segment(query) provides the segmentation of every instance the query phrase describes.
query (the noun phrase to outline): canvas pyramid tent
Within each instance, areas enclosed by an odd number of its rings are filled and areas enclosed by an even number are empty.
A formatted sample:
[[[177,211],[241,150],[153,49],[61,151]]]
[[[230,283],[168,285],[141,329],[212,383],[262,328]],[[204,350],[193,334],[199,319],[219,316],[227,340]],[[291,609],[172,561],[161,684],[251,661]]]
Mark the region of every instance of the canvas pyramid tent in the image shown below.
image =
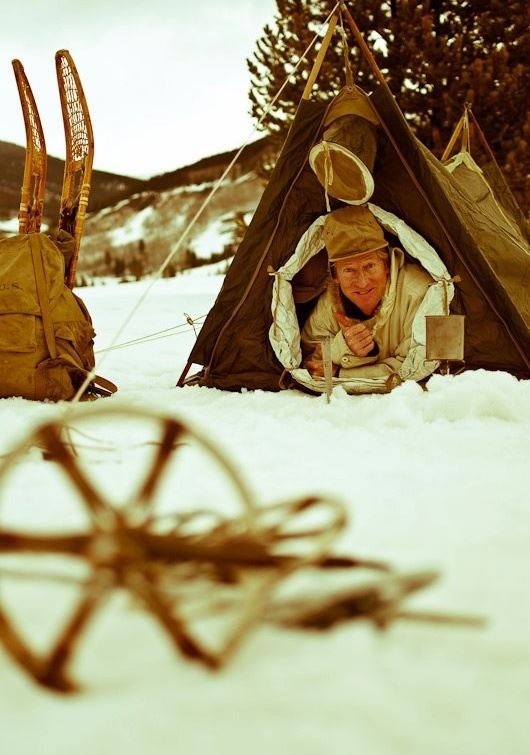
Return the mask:
[[[466,103],[463,114],[456,126],[449,142],[441,158],[442,163],[452,173],[460,187],[475,203],[479,213],[495,217],[516,242],[524,245],[530,242],[530,219],[525,218],[497,162],[490,146],[471,109],[470,103]],[[480,150],[482,157],[479,167],[472,154]],[[453,156],[454,148],[460,138],[459,150]]]
[[[475,195],[464,187],[455,170],[446,169],[414,136],[347,10],[346,18],[364,55],[374,68],[379,82],[369,98],[378,117],[377,154],[373,171],[375,190],[371,200],[388,217],[396,217],[434,249],[450,275],[459,277],[450,311],[465,315],[465,367],[505,370],[526,378],[530,373],[530,307],[528,291],[530,280],[530,249],[517,222],[506,224],[509,211],[480,210]],[[232,390],[243,388],[277,390],[293,384],[293,373],[298,366],[280,358],[269,336],[273,322],[273,291],[278,272],[293,256],[305,232],[327,212],[325,195],[309,163],[310,150],[319,141],[329,105],[303,98],[263,196],[230,268],[221,291],[202,328],[179,384],[193,363],[204,368],[190,379],[198,384]],[[290,286],[298,320],[301,325],[325,285],[327,274],[326,252],[320,250],[294,273]],[[296,342],[289,358],[296,360]],[[331,209],[342,205],[331,200]]]

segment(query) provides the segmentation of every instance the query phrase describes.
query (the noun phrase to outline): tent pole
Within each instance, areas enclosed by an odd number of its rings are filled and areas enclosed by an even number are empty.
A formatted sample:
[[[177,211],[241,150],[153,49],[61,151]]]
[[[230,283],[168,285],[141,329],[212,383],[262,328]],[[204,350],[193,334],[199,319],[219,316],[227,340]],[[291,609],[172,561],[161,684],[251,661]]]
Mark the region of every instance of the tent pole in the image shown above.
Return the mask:
[[[491,160],[496,164],[497,162],[496,158],[475,116],[471,108],[469,108],[469,113],[480,140],[481,141]]]
[[[464,116],[461,116],[441,157],[440,160],[443,164],[449,157],[453,149],[458,137],[462,130],[464,120]]]
[[[463,116],[462,135],[461,151],[471,152],[470,131],[469,116],[470,104],[465,102],[465,107]]]
[[[320,49],[315,60],[305,87],[302,97],[303,100],[308,100],[324,59],[337,23],[337,14],[335,13],[331,18]]]
[[[185,366],[180,376],[176,385],[176,387],[182,387],[186,378],[187,375],[191,367],[192,363],[188,361]]]
[[[341,9],[344,14],[352,32],[374,76],[380,84],[389,90],[388,85],[383,75],[374,58],[370,49],[355,22],[350,12],[344,3],[341,3]]]

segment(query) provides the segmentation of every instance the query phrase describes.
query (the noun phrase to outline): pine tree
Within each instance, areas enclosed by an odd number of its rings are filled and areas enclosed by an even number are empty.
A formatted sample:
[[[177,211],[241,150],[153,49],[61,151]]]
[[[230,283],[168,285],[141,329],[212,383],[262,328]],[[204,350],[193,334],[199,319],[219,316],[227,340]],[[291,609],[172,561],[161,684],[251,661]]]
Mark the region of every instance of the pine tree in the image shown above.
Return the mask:
[[[414,132],[427,147],[440,157],[467,101],[470,105],[517,199],[526,213],[530,213],[530,3],[517,0],[358,0],[347,3]],[[312,51],[293,76],[293,70],[335,3],[331,0],[276,0],[277,13],[273,24],[266,27],[248,64],[251,80],[250,96],[253,115],[278,143],[282,143],[307,80],[316,52]],[[320,72],[314,96],[325,100],[336,94],[344,83],[344,66],[340,35],[336,33]],[[346,33],[351,49],[349,55],[357,83],[369,92],[374,81],[346,25]],[[287,77],[288,81],[270,114],[265,115],[265,110]]]

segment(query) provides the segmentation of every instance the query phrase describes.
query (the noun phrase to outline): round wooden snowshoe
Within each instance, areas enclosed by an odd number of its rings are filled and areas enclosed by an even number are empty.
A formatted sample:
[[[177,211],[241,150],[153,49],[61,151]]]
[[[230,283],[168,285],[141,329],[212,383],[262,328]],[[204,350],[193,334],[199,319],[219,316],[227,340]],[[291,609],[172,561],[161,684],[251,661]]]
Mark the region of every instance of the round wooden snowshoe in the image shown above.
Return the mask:
[[[270,593],[283,577],[299,567],[320,560],[345,522],[344,510],[338,502],[313,497],[261,508],[256,505],[236,469],[209,439],[173,417],[144,409],[88,405],[69,410],[62,418],[48,421],[34,429],[0,464],[0,640],[11,657],[40,684],[61,692],[77,688],[68,670],[93,616],[117,588],[126,590],[157,619],[183,654],[215,668],[223,664],[251,625],[262,615]],[[204,629],[205,619],[224,617],[223,627],[214,621],[215,643]],[[68,591],[68,599],[51,598],[52,590]]]

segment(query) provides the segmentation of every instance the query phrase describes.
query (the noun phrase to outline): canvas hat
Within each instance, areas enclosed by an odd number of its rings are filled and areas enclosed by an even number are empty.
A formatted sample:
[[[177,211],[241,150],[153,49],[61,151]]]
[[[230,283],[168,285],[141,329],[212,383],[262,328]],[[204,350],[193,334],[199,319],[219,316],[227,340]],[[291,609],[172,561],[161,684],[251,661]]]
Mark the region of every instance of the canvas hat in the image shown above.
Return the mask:
[[[334,99],[328,110],[324,123],[325,129],[322,140],[311,149],[309,156],[309,162],[319,181],[328,195],[352,205],[364,204],[372,195],[375,187],[371,173],[375,161],[376,147],[376,126],[379,121],[366,94],[356,87],[345,87]]]
[[[385,238],[381,227],[367,206],[353,206],[338,209],[328,214],[324,224],[323,237],[327,250],[329,261],[332,263],[359,255],[364,254],[388,247],[388,243]]]
[[[351,205],[363,204],[370,199],[374,190],[374,183],[371,173],[361,159],[340,144],[323,140],[313,147],[309,156],[309,162],[319,181],[328,195]]]

